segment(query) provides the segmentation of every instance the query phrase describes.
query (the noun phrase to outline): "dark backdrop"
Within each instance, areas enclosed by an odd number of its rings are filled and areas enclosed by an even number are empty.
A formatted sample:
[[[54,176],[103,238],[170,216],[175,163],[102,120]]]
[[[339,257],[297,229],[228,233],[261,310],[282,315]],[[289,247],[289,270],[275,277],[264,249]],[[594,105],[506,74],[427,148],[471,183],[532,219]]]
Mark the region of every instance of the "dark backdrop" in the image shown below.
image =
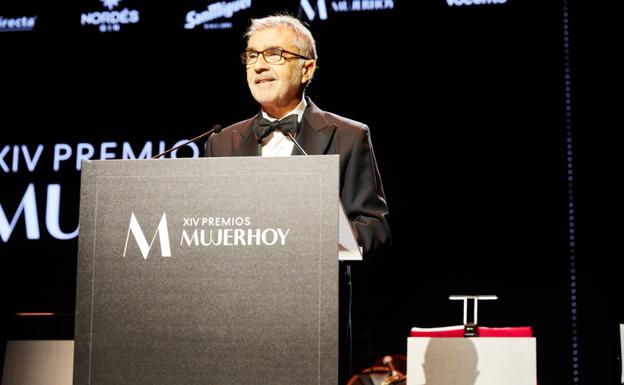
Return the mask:
[[[191,0],[159,4],[136,0],[122,0],[114,9],[139,10],[140,22],[103,34],[94,26],[80,26],[80,13],[107,10],[100,1],[85,1],[80,4],[12,0],[0,4],[0,17],[37,16],[34,31],[0,33],[2,138],[0,145],[8,171],[0,168],[0,203],[10,223],[31,183],[36,199],[40,239],[27,239],[24,213],[17,219],[8,240],[1,241],[3,315],[10,326],[4,329],[4,338],[72,338],[77,238],[57,240],[45,228],[48,185],[61,185],[59,228],[69,234],[78,224],[79,173],[73,156],[53,170],[54,147],[66,143],[75,154],[80,143],[94,146],[93,159],[102,157],[101,144],[111,142],[108,152],[121,158],[124,141],[137,155],[148,141],[166,147],[209,129],[214,124],[228,125],[258,112],[248,91],[238,54],[244,49],[243,33],[249,19],[284,10],[307,21],[317,41],[319,70],[307,91],[318,107],[368,123],[390,208],[394,245],[386,256],[354,267],[355,365],[365,366],[386,353],[404,353],[410,326],[441,326],[461,323],[461,304],[447,300],[450,294],[497,294],[500,300],[480,305],[480,324],[491,326],[532,325],[538,340],[538,373],[540,385],[568,383],[615,383],[619,375],[617,324],[621,319],[616,274],[608,255],[607,155],[602,147],[609,141],[606,119],[593,120],[593,112],[606,108],[591,79],[596,70],[589,57],[600,58],[603,52],[591,42],[604,37],[588,19],[603,16],[590,6],[555,2],[510,0],[501,4],[450,6],[445,0],[361,2],[383,9],[337,13],[331,5],[357,3],[325,1],[329,18],[309,20],[298,1],[253,2],[249,8],[213,22],[231,22],[232,29],[182,29],[185,12],[204,9],[212,2]],[[20,146],[27,146],[31,158],[40,144],[44,146],[35,169],[29,171]],[[17,312],[54,312],[53,317],[20,317]],[[189,149],[180,151],[177,156],[192,156]]]

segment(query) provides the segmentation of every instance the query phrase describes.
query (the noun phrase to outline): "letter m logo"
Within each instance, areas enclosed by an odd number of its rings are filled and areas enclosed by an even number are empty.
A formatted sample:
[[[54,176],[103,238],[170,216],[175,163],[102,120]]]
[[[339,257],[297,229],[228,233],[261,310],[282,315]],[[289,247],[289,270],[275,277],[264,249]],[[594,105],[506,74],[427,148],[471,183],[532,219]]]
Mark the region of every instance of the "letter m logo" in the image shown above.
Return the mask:
[[[158,234],[159,239],[162,257],[171,257],[171,253],[166,213],[163,214],[149,245],[144,234],[134,213],[132,211],[124,249],[123,257],[126,257],[126,255],[130,234],[132,234],[138,245],[144,259],[147,259],[149,253]]]
[[[314,20],[316,16],[316,11],[318,11],[318,15],[320,20],[326,20],[328,17],[326,5],[324,0],[318,0],[315,7],[311,4],[309,0],[300,0],[299,16],[302,10],[310,21]]]

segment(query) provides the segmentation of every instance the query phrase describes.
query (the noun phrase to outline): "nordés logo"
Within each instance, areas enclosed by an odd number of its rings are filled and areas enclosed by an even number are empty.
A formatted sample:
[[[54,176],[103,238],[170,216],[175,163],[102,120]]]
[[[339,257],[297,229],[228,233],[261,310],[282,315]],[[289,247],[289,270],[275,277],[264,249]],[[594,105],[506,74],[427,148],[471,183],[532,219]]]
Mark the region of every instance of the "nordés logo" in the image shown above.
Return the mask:
[[[121,25],[134,24],[138,23],[140,15],[138,10],[133,10],[126,8],[119,10],[114,10],[122,0],[100,0],[104,7],[108,9],[108,11],[81,13],[81,26],[91,25],[98,26],[99,32],[117,32],[121,30]]]
[[[126,255],[131,234],[138,245],[144,259],[146,260],[157,236],[159,236],[159,240],[162,257],[171,257],[171,250],[169,238],[169,233],[166,214],[164,212],[149,244],[148,243],[144,233],[133,211],[131,215],[123,255],[124,258]]]

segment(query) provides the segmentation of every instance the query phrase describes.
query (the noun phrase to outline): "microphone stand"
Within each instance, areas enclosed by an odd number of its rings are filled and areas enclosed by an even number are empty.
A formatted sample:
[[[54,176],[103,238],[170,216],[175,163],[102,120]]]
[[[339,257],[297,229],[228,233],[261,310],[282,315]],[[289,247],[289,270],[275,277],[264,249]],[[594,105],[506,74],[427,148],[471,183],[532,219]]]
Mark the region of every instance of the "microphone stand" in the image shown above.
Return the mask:
[[[221,125],[217,124],[213,126],[213,128],[206,132],[191,139],[186,142],[174,147],[167,150],[152,157],[151,159],[157,159],[167,154],[196,141],[213,133],[219,133],[222,129]]]
[[[308,155],[298,142],[294,137],[290,131],[289,129],[286,133],[287,135],[290,139],[301,152],[302,154],[306,156]]]

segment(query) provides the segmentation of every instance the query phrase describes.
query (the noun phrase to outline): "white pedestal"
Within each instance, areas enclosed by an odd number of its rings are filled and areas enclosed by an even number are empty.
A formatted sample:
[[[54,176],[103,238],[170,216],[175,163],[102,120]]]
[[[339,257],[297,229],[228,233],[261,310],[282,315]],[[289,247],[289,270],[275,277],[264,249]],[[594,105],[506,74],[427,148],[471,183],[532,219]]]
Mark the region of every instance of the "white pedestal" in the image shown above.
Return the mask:
[[[536,370],[536,341],[534,337],[526,338],[430,338],[408,337],[407,385],[436,385],[443,384],[466,385],[536,385],[537,381]]]

